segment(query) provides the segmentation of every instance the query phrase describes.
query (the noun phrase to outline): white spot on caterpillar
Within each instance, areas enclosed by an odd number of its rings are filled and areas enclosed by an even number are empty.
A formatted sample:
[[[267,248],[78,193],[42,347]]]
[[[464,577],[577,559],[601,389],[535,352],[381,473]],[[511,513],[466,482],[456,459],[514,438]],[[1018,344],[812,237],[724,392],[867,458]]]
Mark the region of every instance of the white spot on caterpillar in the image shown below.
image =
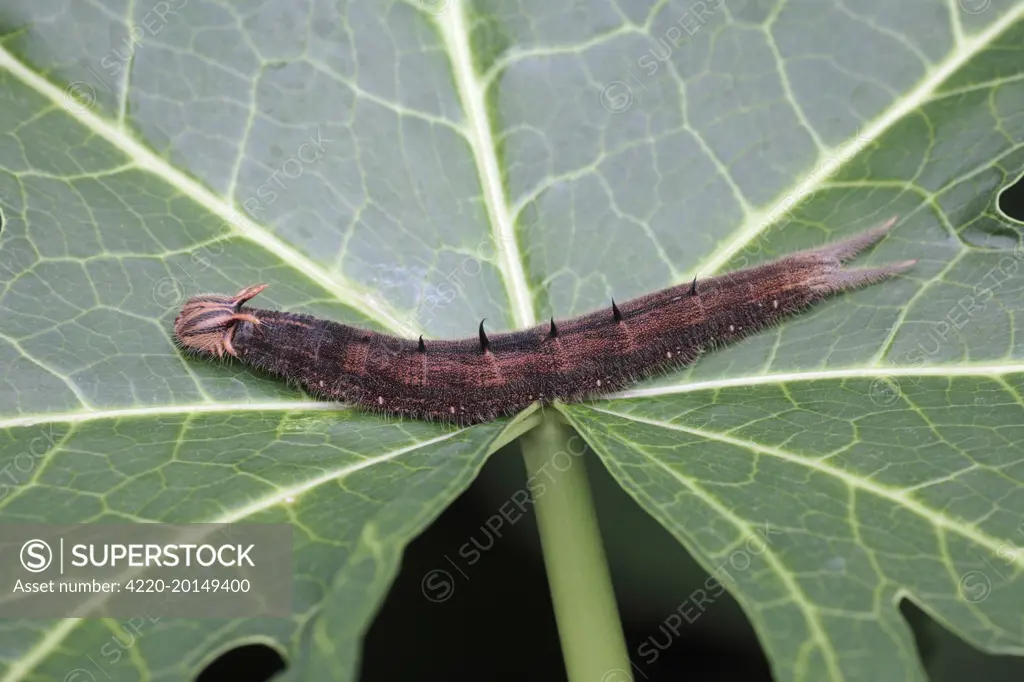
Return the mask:
[[[596,384],[599,388],[602,384],[602,381],[599,379],[597,381],[596,379]]]
[[[728,329],[729,329],[730,332],[735,331],[735,327],[733,325],[729,325]]]
[[[385,401],[384,397],[383,396],[379,396],[378,399],[378,404],[380,405],[384,405]]]
[[[777,309],[779,304],[777,299],[772,302],[773,309]]]
[[[672,356],[672,352],[667,350],[666,355],[667,358],[671,358]]]
[[[319,387],[323,388],[324,384],[323,380],[320,380],[319,383]]]
[[[450,412],[451,414],[455,414],[456,412],[456,408],[453,406],[450,407]]]

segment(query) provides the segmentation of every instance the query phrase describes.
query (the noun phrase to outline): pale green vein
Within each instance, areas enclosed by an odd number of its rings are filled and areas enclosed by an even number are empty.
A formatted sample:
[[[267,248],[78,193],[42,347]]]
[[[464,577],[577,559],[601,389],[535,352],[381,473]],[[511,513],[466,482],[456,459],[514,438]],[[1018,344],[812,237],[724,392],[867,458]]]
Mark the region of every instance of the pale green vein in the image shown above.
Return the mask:
[[[993,537],[973,524],[953,518],[927,506],[909,495],[905,490],[892,488],[833,466],[820,460],[802,457],[782,449],[727,435],[600,408],[594,407],[594,411],[627,420],[673,431],[683,432],[707,440],[721,442],[746,450],[771,457],[822,473],[843,482],[848,487],[868,493],[893,503],[917,515],[935,527],[950,531],[996,554],[1000,548],[1005,548],[1007,540]],[[1024,568],[1024,553],[1013,556],[1013,563]]]
[[[451,9],[437,18],[454,75],[457,88],[466,113],[468,137],[480,179],[482,191],[495,238],[498,262],[509,297],[516,326],[520,328],[532,326],[536,321],[530,292],[523,267],[514,228],[514,224],[496,154],[496,144],[486,106],[486,85],[480,81],[475,71],[469,41],[470,31],[465,14],[465,3],[457,2]]]
[[[932,285],[945,283],[945,276],[953,271],[967,252],[962,249],[952,257],[937,274],[928,281],[923,283],[911,297],[901,305],[897,312],[896,318],[892,323],[886,336],[879,345],[879,351],[868,361],[874,364],[880,363],[890,350],[898,334],[911,310],[915,307],[918,301],[926,295],[932,289]]]
[[[990,91],[1006,85],[1015,83],[1024,80],[1024,72],[1003,76],[985,81],[977,82],[938,92],[928,102],[936,102],[953,97],[957,97],[979,91],[986,90]]]
[[[128,108],[129,92],[131,85],[131,76],[137,52],[141,47],[141,45],[133,45],[123,72],[122,82],[118,96],[118,106],[117,125],[119,129],[124,130]],[[135,41],[136,37],[132,32],[133,27],[137,29],[133,20],[136,8],[136,0],[129,0],[125,13],[124,22],[130,40]],[[139,40],[146,40],[144,36],[138,36]]]
[[[68,618],[60,621],[45,630],[45,635],[30,649],[20,658],[12,660],[6,673],[0,682],[19,682],[52,652],[57,650],[63,641],[84,618]]]
[[[964,41],[964,34],[962,25],[959,14],[960,10],[959,0],[946,0],[947,7],[950,15],[950,27],[954,37],[957,46],[961,45]]]
[[[433,114],[429,112],[408,107],[400,102],[390,100],[360,86],[357,81],[342,74],[330,65],[307,55],[304,59],[313,69],[342,84],[353,92],[356,98],[366,100],[396,114],[401,117],[408,117],[450,130],[461,136],[465,136],[466,132],[459,124],[441,116]]]
[[[776,63],[779,83],[788,102],[792,107],[792,111],[800,124],[811,139],[820,158],[827,158],[828,148],[822,140],[820,136],[807,118],[799,99],[794,93],[786,67],[786,60],[779,51],[778,46],[771,34],[771,24],[767,24],[762,27],[763,35]]]
[[[819,381],[838,380],[853,378],[906,377],[940,377],[975,376],[997,378],[1004,375],[1024,372],[1024,363],[1008,363],[1004,365],[940,365],[906,368],[895,365],[882,365],[870,367],[768,374],[753,376],[740,376],[668,386],[631,389],[606,396],[607,399],[630,399],[669,396],[695,392],[739,387]]]
[[[8,71],[26,86],[48,100],[55,106],[64,107],[69,117],[122,152],[140,168],[163,180],[199,205],[228,223],[239,234],[279,257],[328,291],[340,301],[393,331],[402,329],[397,316],[386,303],[371,293],[362,291],[352,283],[329,274],[313,260],[276,237],[266,228],[254,222],[221,197],[173,166],[107,120],[87,109],[80,107],[65,107],[69,95],[31,69],[0,45],[0,67]]]
[[[329,482],[342,480],[352,474],[372,466],[389,461],[404,454],[449,440],[461,432],[455,431],[426,440],[417,442],[404,447],[329,471],[321,475],[299,484],[280,489],[273,494],[254,500],[248,504],[226,512],[216,519],[205,521],[195,521],[192,523],[234,523],[291,500],[297,500],[303,493]]]
[[[821,168],[821,158],[833,158],[839,167],[847,163],[871,144],[877,142],[885,131],[929,101],[939,89],[942,84],[974,57],[994,42],[997,37],[1024,16],[1024,3],[1018,3],[982,32],[961,41],[947,59],[932,69],[919,84],[904,96],[894,101],[892,105],[863,130],[863,134],[825,153],[815,164],[816,169]],[[733,257],[785,214],[790,207],[799,203],[822,188],[831,173],[812,173],[779,193],[780,200],[768,209],[748,215],[743,223],[727,241],[708,256],[695,270],[708,274],[716,273]]]
[[[479,79],[482,87],[490,87],[505,70],[520,62],[532,59],[541,59],[562,56],[578,56],[589,49],[603,45],[620,36],[632,34],[644,34],[648,31],[647,27],[640,28],[629,24],[624,24],[615,29],[595,36],[587,40],[571,44],[548,44],[539,46],[523,47],[516,47],[508,50],[499,56]]]
[[[128,653],[129,658],[139,674],[138,682],[150,682],[152,675],[147,661],[140,651],[141,647],[129,646]],[[117,637],[119,642],[126,634],[124,627],[116,619],[110,618],[103,618],[100,623],[115,637]]]
[[[205,403],[156,406],[152,407],[126,408],[31,415],[0,420],[0,430],[53,423],[76,423],[125,418],[156,418],[178,415],[273,411],[348,411],[352,407],[338,402],[314,401],[273,401],[262,403]]]
[[[243,163],[245,159],[253,127],[257,119],[257,111],[256,104],[259,100],[258,91],[262,75],[262,70],[252,80],[249,92],[249,110],[240,135],[237,150],[230,174],[229,181],[225,193],[227,197],[235,197]]]
[[[0,339],[6,342],[20,353],[23,358],[32,363],[52,376],[62,381],[67,388],[76,398],[82,406],[88,408],[90,404],[85,394],[83,394],[77,383],[70,378],[62,374],[56,369],[49,366],[41,360],[37,358],[32,354],[25,350],[22,344],[4,334],[0,333]]]

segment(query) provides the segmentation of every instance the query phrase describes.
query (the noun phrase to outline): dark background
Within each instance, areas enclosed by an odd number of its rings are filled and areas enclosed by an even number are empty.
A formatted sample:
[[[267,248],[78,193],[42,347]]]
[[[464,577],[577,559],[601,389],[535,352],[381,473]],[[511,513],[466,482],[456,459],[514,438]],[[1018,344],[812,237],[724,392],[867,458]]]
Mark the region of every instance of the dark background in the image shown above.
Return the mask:
[[[499,530],[501,538],[489,536],[483,525],[513,493],[525,487],[526,475],[516,442],[491,457],[476,482],[405,551],[401,571],[366,637],[361,668],[363,682],[415,679],[466,680],[566,680],[534,516],[530,513]],[[685,679],[689,682],[720,681],[771,682],[768,665],[751,626],[736,603],[724,594],[691,624],[684,623],[676,636],[663,624],[708,577],[679,544],[618,487],[592,452],[585,456],[609,561],[636,682]],[[1024,681],[1024,658],[983,655],[950,634],[915,607],[905,602],[900,608],[915,630],[919,652],[934,682],[982,679],[991,682]],[[199,682],[267,680],[287,664],[273,650],[260,644],[238,648],[220,657],[199,678]],[[423,577],[437,568],[449,571],[454,589],[445,601],[436,604],[423,596]],[[1018,220],[1024,220],[1024,181],[1019,181],[1000,196],[1000,209]],[[471,539],[485,550],[471,566],[457,551]]]

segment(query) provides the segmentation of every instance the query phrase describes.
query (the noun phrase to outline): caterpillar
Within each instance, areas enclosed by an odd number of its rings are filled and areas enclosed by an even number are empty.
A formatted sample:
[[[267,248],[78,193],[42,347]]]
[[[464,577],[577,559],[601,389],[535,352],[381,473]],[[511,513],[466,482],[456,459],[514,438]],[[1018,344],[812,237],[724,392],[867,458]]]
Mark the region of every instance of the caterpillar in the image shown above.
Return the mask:
[[[217,358],[227,356],[298,384],[313,396],[349,403],[382,413],[468,426],[518,412],[534,402],[578,402],[620,390],[643,378],[693,364],[703,352],[744,338],[834,294],[885,280],[914,266],[915,259],[875,267],[843,269],[841,264],[884,237],[897,220],[893,219],[846,239],[811,250],[797,252],[759,266],[672,287],[569,320],[551,321],[525,330],[488,335],[482,321],[475,337],[453,340],[408,340],[303,314],[251,308],[244,305],[269,285],[248,286],[235,295],[202,294],[188,299],[173,323],[176,341],[184,350]]]

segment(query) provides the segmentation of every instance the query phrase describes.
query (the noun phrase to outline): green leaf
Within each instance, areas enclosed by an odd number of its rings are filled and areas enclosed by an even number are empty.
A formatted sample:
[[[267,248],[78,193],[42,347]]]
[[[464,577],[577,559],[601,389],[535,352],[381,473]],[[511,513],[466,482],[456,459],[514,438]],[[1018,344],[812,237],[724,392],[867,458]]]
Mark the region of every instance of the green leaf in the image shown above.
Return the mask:
[[[0,521],[294,522],[297,615],[290,621],[168,621],[115,664],[96,655],[120,628],[111,620],[7,621],[0,624],[0,681],[61,679],[79,667],[114,680],[188,680],[220,652],[241,641],[271,642],[293,663],[289,677],[355,678],[360,640],[396,572],[402,548],[470,482],[488,454],[525,427],[504,421],[463,430],[387,420],[310,401],[292,389],[236,366],[185,359],[172,345],[169,326],[185,296],[266,281],[265,303],[410,335],[468,336],[479,321],[514,329],[552,314],[561,317],[833,239],[899,214],[902,222],[866,261],[921,259],[909,276],[838,298],[770,332],[707,356],[695,367],[591,405],[560,407],[627,490],[729,588],[752,618],[779,680],[924,679],[898,599],[910,598],[957,635],[989,651],[1023,653],[1022,457],[1021,228],[998,210],[997,194],[1024,171],[1024,3],[1012,0],[825,3],[763,0],[535,5],[457,0],[392,3],[153,1],[49,4],[9,0],[0,11],[0,462],[7,465]]]

